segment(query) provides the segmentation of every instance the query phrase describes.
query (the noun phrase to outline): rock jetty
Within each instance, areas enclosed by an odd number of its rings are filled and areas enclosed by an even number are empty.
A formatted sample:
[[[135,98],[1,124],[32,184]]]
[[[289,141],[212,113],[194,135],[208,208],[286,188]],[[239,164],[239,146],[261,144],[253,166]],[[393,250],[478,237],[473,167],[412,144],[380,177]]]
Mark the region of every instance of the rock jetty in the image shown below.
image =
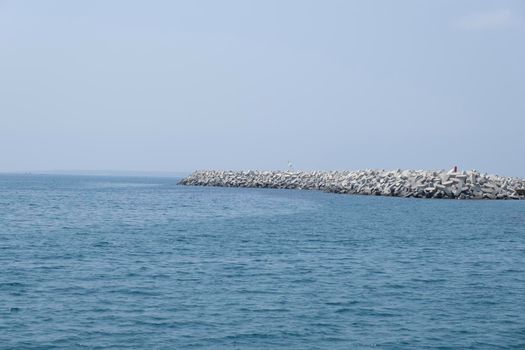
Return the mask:
[[[310,172],[296,171],[197,171],[179,182],[183,185],[233,187],[276,188],[281,189],[298,189],[319,190],[336,193],[424,198],[477,199],[525,199],[525,180],[518,178],[490,175],[476,171],[453,171],[396,170],[392,171],[378,170],[363,170],[359,171],[314,171]]]

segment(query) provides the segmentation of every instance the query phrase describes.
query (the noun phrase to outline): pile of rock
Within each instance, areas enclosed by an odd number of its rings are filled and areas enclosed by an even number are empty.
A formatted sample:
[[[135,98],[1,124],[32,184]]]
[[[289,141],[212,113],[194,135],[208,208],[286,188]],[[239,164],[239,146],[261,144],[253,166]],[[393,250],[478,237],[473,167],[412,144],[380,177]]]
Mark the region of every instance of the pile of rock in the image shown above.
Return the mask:
[[[490,175],[473,171],[466,171],[460,172],[452,171],[396,170],[392,171],[378,170],[363,170],[359,171],[315,171],[311,172],[293,171],[197,171],[179,182],[184,185],[235,187],[248,187],[294,189],[314,189],[337,193],[427,198],[490,199],[525,199],[525,179]]]

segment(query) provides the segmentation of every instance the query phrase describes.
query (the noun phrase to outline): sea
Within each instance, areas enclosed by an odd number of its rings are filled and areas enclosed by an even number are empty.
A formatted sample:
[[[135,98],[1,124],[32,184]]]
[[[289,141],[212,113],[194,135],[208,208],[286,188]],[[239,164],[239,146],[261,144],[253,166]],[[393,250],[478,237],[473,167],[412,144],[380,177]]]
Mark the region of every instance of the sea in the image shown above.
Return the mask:
[[[0,175],[0,349],[525,349],[525,201],[435,200],[330,194],[317,191],[234,188],[192,187],[178,185],[179,178],[103,176],[11,175]]]

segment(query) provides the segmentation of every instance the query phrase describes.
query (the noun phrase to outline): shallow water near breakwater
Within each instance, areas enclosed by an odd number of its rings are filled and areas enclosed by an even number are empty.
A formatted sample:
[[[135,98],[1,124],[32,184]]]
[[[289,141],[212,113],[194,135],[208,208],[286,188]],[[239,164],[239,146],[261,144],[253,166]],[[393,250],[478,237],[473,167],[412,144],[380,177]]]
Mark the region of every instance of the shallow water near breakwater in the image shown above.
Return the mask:
[[[314,191],[177,186],[178,179],[114,177],[0,175],[0,349],[65,348],[228,348],[251,349],[273,348],[310,349],[384,348],[389,349],[424,348],[525,348],[525,201],[489,201],[427,200],[330,194]]]

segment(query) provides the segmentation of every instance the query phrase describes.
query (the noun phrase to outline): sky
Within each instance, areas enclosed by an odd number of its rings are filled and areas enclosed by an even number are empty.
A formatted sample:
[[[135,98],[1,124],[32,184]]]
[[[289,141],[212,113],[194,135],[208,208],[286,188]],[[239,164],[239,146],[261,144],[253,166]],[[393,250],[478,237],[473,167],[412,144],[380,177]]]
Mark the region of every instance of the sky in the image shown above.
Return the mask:
[[[369,168],[382,169],[448,169],[457,164],[462,171],[472,169],[502,175],[525,177],[525,2],[501,0],[381,1],[320,0],[208,1],[132,1],[128,0],[68,1],[0,1],[0,172],[87,170],[181,172],[199,169],[286,169],[289,160],[297,170],[353,170]]]

